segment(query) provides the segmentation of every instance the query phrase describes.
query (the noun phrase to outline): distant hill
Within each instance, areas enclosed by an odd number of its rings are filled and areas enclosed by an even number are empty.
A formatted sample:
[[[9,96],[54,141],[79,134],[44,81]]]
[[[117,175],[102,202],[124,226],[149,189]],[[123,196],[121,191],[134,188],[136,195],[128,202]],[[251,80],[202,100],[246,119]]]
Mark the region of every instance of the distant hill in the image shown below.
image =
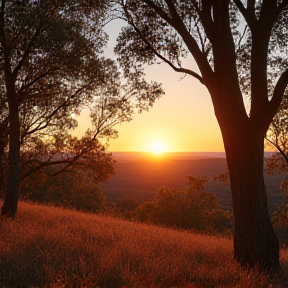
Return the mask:
[[[112,176],[109,182],[101,185],[104,193],[108,200],[117,202],[122,198],[128,196],[135,198],[141,203],[152,198],[160,187],[184,187],[187,175],[212,177],[216,174],[225,171],[227,166],[224,152],[212,152],[208,153],[200,152],[166,153],[164,155],[156,156],[151,153],[129,152],[112,153],[116,161],[116,175]],[[269,207],[270,211],[275,211],[277,203],[281,203],[286,200],[280,192],[279,185],[286,175],[268,175],[264,173],[267,190]],[[212,192],[216,194],[221,205],[232,211],[232,204],[231,193],[229,185],[215,181],[209,181],[206,186],[207,192]]]
[[[166,152],[162,154],[158,155],[155,154],[151,152],[113,152],[113,157],[118,163],[127,162],[152,161],[161,160],[181,160],[179,159],[186,160],[195,159],[216,158],[226,158],[226,156],[225,152]]]

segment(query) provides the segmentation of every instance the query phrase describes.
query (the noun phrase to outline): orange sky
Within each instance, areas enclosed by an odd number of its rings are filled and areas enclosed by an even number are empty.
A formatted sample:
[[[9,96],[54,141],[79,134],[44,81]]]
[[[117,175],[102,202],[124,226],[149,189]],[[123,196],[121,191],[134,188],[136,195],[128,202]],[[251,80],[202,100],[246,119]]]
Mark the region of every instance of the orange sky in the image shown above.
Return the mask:
[[[129,123],[124,123],[118,126],[119,138],[110,142],[110,151],[150,151],[155,141],[159,141],[164,147],[165,151],[224,151],[220,130],[217,123],[210,97],[205,87],[197,80],[187,76],[182,80],[179,80],[182,75],[175,72],[165,64],[147,68],[147,79],[152,79],[163,84],[165,95],[155,103],[152,109],[139,115],[135,115],[134,120]]]
[[[144,112],[141,114],[135,115],[133,121],[115,126],[119,133],[119,138],[110,141],[109,151],[152,151],[155,142],[160,143],[165,151],[224,151],[220,130],[217,123],[209,93],[205,87],[196,79],[188,75],[181,80],[182,74],[174,72],[167,64],[166,63],[146,67],[147,80],[152,80],[162,83],[165,94],[160,100],[156,102],[149,112]],[[107,54],[111,57],[115,38],[119,30],[119,26],[114,23],[110,23],[107,27],[107,31],[112,39],[108,46]],[[84,111],[80,120],[79,130],[86,128],[88,116]],[[195,66],[192,58],[188,58],[183,63],[183,67],[191,68]]]

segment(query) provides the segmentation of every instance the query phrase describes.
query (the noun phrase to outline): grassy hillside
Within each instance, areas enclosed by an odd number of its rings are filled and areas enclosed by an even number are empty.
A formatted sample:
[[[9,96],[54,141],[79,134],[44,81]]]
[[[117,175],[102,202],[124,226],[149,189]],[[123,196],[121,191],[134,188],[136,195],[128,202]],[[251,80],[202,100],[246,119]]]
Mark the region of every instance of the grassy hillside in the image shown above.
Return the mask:
[[[243,271],[232,259],[232,240],[223,238],[176,231],[157,227],[122,221],[117,219],[72,211],[20,202],[17,220],[0,219],[0,287],[50,287],[68,287],[131,288],[170,288],[237,287],[254,288],[268,287],[268,281],[266,276],[257,276],[252,272]],[[288,252],[281,249],[281,264],[286,274],[288,269]],[[285,287],[278,284],[269,287]]]

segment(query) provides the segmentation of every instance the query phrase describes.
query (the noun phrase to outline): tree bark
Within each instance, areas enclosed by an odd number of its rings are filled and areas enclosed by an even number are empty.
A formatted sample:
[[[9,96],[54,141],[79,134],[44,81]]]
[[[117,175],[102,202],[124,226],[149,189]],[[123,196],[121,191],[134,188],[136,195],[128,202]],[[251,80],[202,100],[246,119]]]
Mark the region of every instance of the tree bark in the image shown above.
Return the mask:
[[[4,199],[5,194],[4,192],[6,188],[6,174],[5,155],[5,148],[7,145],[8,141],[7,130],[8,122],[8,118],[1,123],[0,128],[0,197],[3,197]]]
[[[3,192],[6,186],[6,179],[4,167],[4,157],[5,153],[4,150],[4,146],[1,140],[0,141],[0,197],[2,197],[4,196]]]
[[[7,94],[9,109],[9,151],[8,158],[7,181],[7,190],[6,195],[3,206],[1,210],[1,215],[6,215],[10,217],[15,217],[17,211],[18,205],[19,183],[19,177],[20,155],[20,131],[19,110],[17,98],[14,87],[13,83],[8,83],[11,81],[7,81]]]
[[[234,230],[234,256],[236,260],[245,266],[258,268],[260,272],[266,271],[278,273],[279,269],[279,245],[272,226],[267,205],[267,198],[263,175],[264,147],[264,134],[259,132],[248,122],[248,125],[244,125],[242,132],[233,136],[223,135],[229,171],[230,171],[232,198],[233,196]],[[242,134],[245,130],[245,135]]]

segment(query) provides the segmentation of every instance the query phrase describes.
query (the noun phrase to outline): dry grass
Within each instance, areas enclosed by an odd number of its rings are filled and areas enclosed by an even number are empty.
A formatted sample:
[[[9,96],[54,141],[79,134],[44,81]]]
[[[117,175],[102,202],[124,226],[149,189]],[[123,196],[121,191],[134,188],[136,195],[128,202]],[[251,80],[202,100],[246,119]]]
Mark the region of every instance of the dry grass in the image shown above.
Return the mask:
[[[285,287],[276,284],[269,286],[267,277],[245,272],[232,260],[232,241],[228,239],[176,231],[168,229],[122,221],[116,219],[20,202],[18,220],[0,220],[0,270],[1,276],[0,287],[54,287],[105,287],[152,288],[161,287],[166,288],[235,287]],[[288,251],[281,251],[282,266],[288,271]]]

